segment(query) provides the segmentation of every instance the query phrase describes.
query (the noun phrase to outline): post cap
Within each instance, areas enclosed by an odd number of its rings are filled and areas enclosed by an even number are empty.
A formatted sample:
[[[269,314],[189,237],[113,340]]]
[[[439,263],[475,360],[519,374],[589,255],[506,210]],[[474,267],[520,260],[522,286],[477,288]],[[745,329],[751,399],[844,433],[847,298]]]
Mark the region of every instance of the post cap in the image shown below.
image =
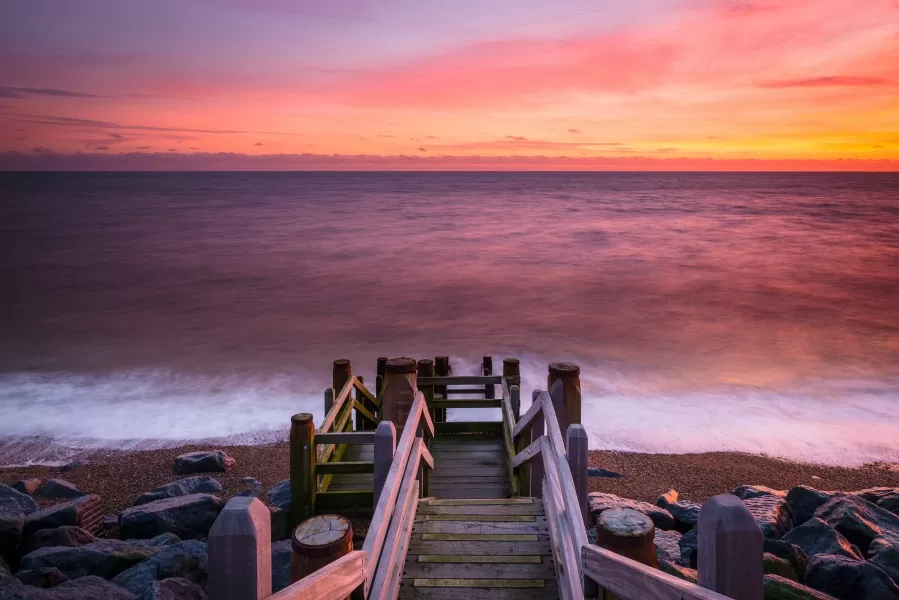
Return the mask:
[[[302,424],[311,423],[313,419],[313,415],[310,413],[299,413],[292,416],[291,419],[292,423],[298,424]]]
[[[580,367],[574,363],[566,362],[554,362],[549,364],[549,373],[561,377],[576,377],[580,375]]]
[[[417,369],[417,363],[415,359],[407,357],[400,357],[398,358],[392,358],[387,360],[386,365],[386,372],[398,374],[415,373]]]

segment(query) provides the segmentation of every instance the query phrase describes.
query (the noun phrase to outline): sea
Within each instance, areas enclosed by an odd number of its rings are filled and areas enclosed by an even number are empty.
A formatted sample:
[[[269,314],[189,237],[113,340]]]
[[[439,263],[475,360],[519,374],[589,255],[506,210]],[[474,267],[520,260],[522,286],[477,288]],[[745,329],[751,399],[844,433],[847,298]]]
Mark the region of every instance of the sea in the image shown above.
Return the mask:
[[[545,384],[548,362],[564,360],[580,364],[585,424],[591,448],[660,453],[739,451],[832,465],[899,462],[899,173],[632,173],[194,172],[190,173],[0,173],[0,464],[56,463],[87,449],[157,448],[192,442],[259,444],[285,439],[291,414],[311,411],[321,421],[333,359],[349,358],[356,373],[373,383],[377,356],[451,357],[454,374],[475,374],[483,355],[521,359],[524,403]],[[488,410],[450,412],[450,419],[499,418]]]

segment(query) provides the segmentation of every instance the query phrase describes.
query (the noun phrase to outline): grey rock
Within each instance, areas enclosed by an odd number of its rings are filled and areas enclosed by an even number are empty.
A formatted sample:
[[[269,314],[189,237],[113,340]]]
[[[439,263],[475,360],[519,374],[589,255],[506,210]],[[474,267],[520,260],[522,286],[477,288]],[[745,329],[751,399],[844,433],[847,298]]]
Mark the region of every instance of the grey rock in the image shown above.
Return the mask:
[[[241,477],[241,483],[245,486],[246,490],[250,491],[257,492],[261,491],[262,486],[262,482],[252,477]]]
[[[654,533],[654,542],[657,556],[660,562],[664,560],[680,565],[681,563],[681,555],[680,542],[682,538],[681,534],[675,531],[656,530]]]
[[[787,561],[792,565],[800,581],[804,580],[805,573],[808,561],[808,556],[802,548],[783,539],[779,540],[775,540],[768,538],[764,538],[763,543],[763,552],[770,553]]]
[[[140,547],[153,548],[157,548],[174,545],[182,541],[177,535],[167,532],[149,539],[133,539],[125,540],[131,544]]]
[[[25,519],[23,535],[28,536],[41,529],[52,528],[67,525],[79,526],[90,532],[96,531],[102,523],[102,511],[99,497],[95,495],[88,495],[33,512],[27,515]]]
[[[764,595],[764,600],[835,600],[834,597],[786,578],[777,575],[767,574],[764,577],[763,591]]]
[[[670,489],[658,497],[656,501],[656,505],[660,507],[665,508],[670,504],[678,502],[679,494],[675,489]]]
[[[87,495],[86,493],[77,488],[74,484],[62,479],[49,479],[42,484],[37,493],[41,498],[50,499],[69,499],[78,498]]]
[[[2,556],[0,556],[0,578],[7,575],[10,575],[11,571],[10,567]]]
[[[0,511],[0,557],[13,554],[19,544],[22,534],[24,526],[24,515],[20,512],[14,512],[10,511],[6,513]]]
[[[184,578],[201,587],[205,587],[207,579],[207,547],[205,543],[195,540],[188,540],[162,549],[146,560],[120,573],[113,579],[114,583],[127,589],[139,597],[143,597],[155,582],[174,577]]]
[[[793,526],[790,510],[784,498],[776,495],[764,494],[751,497],[742,501],[752,515],[766,538],[779,539]]]
[[[764,573],[778,575],[795,581],[799,580],[797,572],[790,562],[771,553],[763,553],[763,560]]]
[[[696,569],[698,564],[698,554],[697,550],[698,542],[698,527],[687,532],[682,536],[679,544],[681,552],[681,564]]]
[[[7,485],[0,484],[0,515],[21,513],[27,515],[38,510],[38,505],[30,496],[19,491]]]
[[[96,537],[79,527],[71,526],[61,526],[56,528],[43,529],[36,532],[24,540],[21,545],[20,553],[24,555],[41,548],[54,546],[61,547],[79,547],[99,541]]]
[[[122,538],[150,538],[166,532],[174,533],[183,539],[196,539],[205,538],[223,506],[222,499],[208,494],[193,494],[159,500],[127,509],[120,514],[119,526]]]
[[[209,472],[226,472],[234,465],[236,461],[221,450],[213,451],[201,451],[182,454],[175,458],[174,465],[174,472],[180,474],[189,474]]]
[[[631,509],[642,513],[649,517],[657,528],[665,530],[671,530],[675,529],[674,519],[669,511],[655,505],[645,502],[627,499],[612,494],[593,492],[588,495],[588,504],[590,516],[590,525],[594,525],[604,511],[610,509]]]
[[[831,595],[841,600],[896,600],[899,596],[899,587],[878,567],[869,563],[842,556],[821,554],[810,557],[805,584]]]
[[[815,516],[831,525],[864,553],[867,553],[869,546],[875,537],[884,534],[899,538],[899,516],[892,513],[858,496],[849,496],[832,499],[823,505],[816,511]]]
[[[283,480],[273,485],[266,494],[273,505],[282,510],[289,510],[290,508],[291,497],[290,492],[290,481],[288,478],[287,480]]]
[[[276,592],[288,586],[291,581],[291,557],[293,553],[290,539],[272,543],[272,593]]]
[[[588,477],[609,478],[621,478],[624,476],[622,474],[612,471],[600,468],[592,467],[588,467]]]
[[[88,464],[87,462],[79,460],[73,460],[59,468],[61,472],[71,472],[76,470],[87,466]]]
[[[22,493],[30,496],[34,494],[40,486],[42,482],[42,480],[38,478],[26,478],[13,483],[11,487]]]
[[[787,493],[786,500],[788,505],[792,513],[795,525],[800,525],[813,517],[816,510],[832,498],[846,496],[845,492],[821,491],[805,485],[801,485],[793,488]]]
[[[698,582],[698,573],[696,569],[689,568],[667,560],[659,560],[659,569],[668,574],[673,576],[695,584]]]
[[[894,494],[899,493],[899,488],[883,487],[877,487],[873,488],[869,488],[852,492],[850,493],[853,495],[859,496],[864,499],[875,504],[879,502],[881,498]]]
[[[875,538],[870,545],[867,555],[868,562],[880,568],[888,575],[899,585],[899,538],[888,535],[882,535]]]
[[[596,527],[592,527],[586,530],[587,540],[589,544],[596,545],[597,537]]]
[[[699,513],[701,505],[697,503],[684,500],[668,504],[666,508],[675,520],[675,526],[678,531],[684,533],[698,525]]]
[[[47,589],[52,588],[69,581],[68,577],[58,569],[54,567],[45,567],[38,569],[20,570],[15,575],[23,584]]]
[[[203,589],[186,578],[174,577],[155,582],[140,596],[140,600],[207,600],[207,595]]]
[[[773,489],[765,486],[755,485],[740,485],[730,493],[736,496],[745,501],[745,500],[764,496],[772,496],[780,498],[786,498],[786,491]]]
[[[808,557],[819,554],[838,555],[860,560],[864,558],[859,549],[849,541],[833,527],[819,518],[812,518],[800,526],[789,531],[782,539],[786,542],[796,545],[804,551]]]
[[[896,492],[889,494],[882,497],[877,501],[877,505],[895,514],[899,515],[899,492]]]
[[[62,584],[50,590],[23,585],[17,578],[9,577],[0,581],[0,600],[137,600],[136,596],[124,589],[96,576],[86,576]]]
[[[224,492],[222,486],[215,478],[208,476],[194,476],[175,481],[145,493],[138,497],[134,504],[136,506],[163,499],[182,496],[199,493],[206,493],[215,494]]]
[[[21,569],[40,569],[46,567],[56,567],[71,579],[92,575],[96,575],[108,579],[142,561],[155,552],[155,549],[135,547],[127,542],[119,540],[104,540],[77,547],[44,547],[22,556]]]

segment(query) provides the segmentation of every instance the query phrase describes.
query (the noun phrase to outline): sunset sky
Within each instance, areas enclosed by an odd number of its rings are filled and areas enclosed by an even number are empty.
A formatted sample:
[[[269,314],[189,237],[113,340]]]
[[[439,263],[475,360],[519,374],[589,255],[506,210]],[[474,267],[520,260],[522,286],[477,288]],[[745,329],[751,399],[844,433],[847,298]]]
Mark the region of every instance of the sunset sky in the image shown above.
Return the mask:
[[[899,0],[759,0],[755,2],[696,0],[143,0],[4,0],[0,6],[0,168],[326,168],[845,169],[899,170]]]

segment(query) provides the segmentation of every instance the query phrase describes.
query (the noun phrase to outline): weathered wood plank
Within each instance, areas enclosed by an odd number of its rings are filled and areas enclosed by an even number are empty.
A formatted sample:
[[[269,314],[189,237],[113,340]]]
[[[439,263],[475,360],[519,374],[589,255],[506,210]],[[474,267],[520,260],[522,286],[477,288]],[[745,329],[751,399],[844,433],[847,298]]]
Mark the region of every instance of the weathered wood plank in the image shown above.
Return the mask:
[[[310,575],[294,583],[273,595],[268,596],[268,600],[304,600],[312,598],[319,600],[343,600],[364,581],[365,554],[361,551],[353,551]]]
[[[502,400],[494,399],[435,399],[432,406],[439,408],[448,408],[452,409],[461,408],[499,408]]]
[[[372,444],[374,440],[374,431],[353,431],[349,432],[337,432],[315,433],[315,445],[338,444],[349,444],[353,445],[362,444]]]
[[[501,498],[480,500],[474,499],[469,502],[462,500],[438,499],[432,499],[427,502],[432,506],[457,506],[469,504],[472,505],[508,505],[531,504],[536,504],[535,499],[530,497],[519,497],[517,498]]]
[[[423,521],[463,521],[504,522],[536,522],[537,515],[520,515],[498,514],[490,515],[468,514],[426,514],[421,517]]]
[[[374,425],[377,423],[377,419],[362,403],[358,401],[354,401],[352,405],[357,414],[360,414],[368,420],[368,422]]]
[[[563,456],[567,453],[559,426],[559,422],[551,398],[546,391],[541,394],[546,433],[552,443],[552,447],[557,456]]]
[[[502,376],[492,376],[457,376],[435,377],[423,377],[417,378],[417,383],[418,387],[433,386],[477,385],[494,385],[502,383]]]
[[[434,506],[424,503],[419,508],[418,515],[489,515],[498,516],[521,515],[544,515],[544,510],[542,504],[498,505],[490,505],[448,506]]]
[[[649,600],[728,600],[728,597],[667,574],[661,571],[594,545],[589,545],[582,548],[582,553],[585,575],[597,582],[599,586],[623,598],[637,598]]]
[[[370,490],[350,490],[348,491],[335,491],[319,492],[316,496],[316,512],[321,513],[336,509],[340,509],[350,507],[370,507],[372,503],[373,492]]]
[[[544,436],[540,436],[513,458],[512,466],[517,468],[529,462],[534,459],[542,460],[541,450]]]
[[[350,393],[354,386],[355,377],[350,377],[335,399],[330,410],[322,422],[317,431],[319,432],[342,431],[342,427],[334,427],[338,416],[343,410],[348,398],[350,397]]]
[[[546,585],[543,579],[463,579],[454,578],[450,579],[413,579],[413,586],[418,587],[441,587],[464,588],[542,588]]]
[[[489,564],[542,564],[544,561],[544,553],[532,555],[519,554],[509,555],[475,555],[453,554],[418,554],[416,562],[421,563],[466,563]]]
[[[711,498],[703,504],[699,514],[699,582],[702,586],[737,600],[753,600],[763,595],[763,535],[752,515],[740,499],[730,494],[723,494]]]
[[[464,477],[471,474],[474,466],[469,464],[457,466],[457,467],[448,466],[442,463],[438,463],[432,473],[432,478],[437,477]],[[506,478],[507,469],[501,465],[495,466],[482,466],[476,467],[479,476],[494,478]]]
[[[482,476],[476,475],[464,476],[454,475],[456,476],[445,475],[439,470],[435,470],[432,474],[431,479],[432,483],[441,484],[454,484],[465,485],[469,483],[484,484],[491,484],[504,485],[508,483],[508,478],[502,475],[496,476]]]
[[[446,397],[450,394],[460,394],[473,395],[477,394],[484,397],[485,391],[484,387],[471,387],[469,388],[455,387],[447,389],[447,394],[443,397]]]
[[[412,562],[407,563],[404,574],[404,578],[452,578],[475,579],[554,579],[554,567],[547,559],[546,563],[512,564],[498,563],[486,564],[465,562],[447,563],[434,563]]]
[[[462,439],[458,441],[451,441],[458,438],[447,438],[439,437],[432,440],[430,447],[432,453],[444,453],[448,454],[452,453],[463,452],[467,454],[486,453],[504,458],[504,448],[501,438],[493,439],[488,438]]]
[[[513,439],[517,439],[522,433],[528,430],[533,424],[535,417],[542,412],[542,402],[539,396],[527,410],[524,416],[516,423],[512,433]]]
[[[338,462],[319,463],[316,467],[316,472],[318,475],[329,474],[354,474],[373,473],[375,464],[371,461],[342,461]]]
[[[551,544],[556,574],[556,580],[560,587],[560,599],[565,600],[573,600],[577,597],[572,594],[572,586],[570,582],[568,556],[566,552],[564,534],[560,527],[561,502],[556,493],[551,490],[551,485],[548,478],[543,481],[543,496],[549,527]]]
[[[404,579],[399,598],[403,600],[460,600],[460,592],[463,592],[466,600],[520,600],[524,597],[530,600],[558,600],[558,594],[554,583],[546,581],[546,586],[541,589],[523,589],[509,588],[487,589],[469,588],[413,587],[414,579]]]
[[[537,521],[528,523],[504,522],[456,521],[416,521],[416,530],[423,534],[430,533],[463,534],[502,534],[506,533],[525,534],[540,534],[548,532],[546,518],[541,518]]]
[[[456,533],[420,533],[416,532],[415,537],[423,541],[444,541],[467,542],[484,541],[493,542],[497,541],[504,542],[535,542],[539,540],[541,536],[546,537],[546,533]]]
[[[417,438],[410,457],[415,460],[407,464],[398,498],[398,504],[402,502],[401,509],[393,516],[376,569],[371,582],[368,586],[371,600],[386,600],[395,598],[394,586],[398,590],[402,576],[410,528],[409,517],[414,518],[418,500],[419,483],[416,479],[418,457],[422,446],[421,440]]]
[[[450,421],[437,424],[437,434],[445,434],[449,435],[460,434],[482,433],[491,435],[500,436],[502,431],[502,423],[498,421]],[[502,443],[501,437],[499,438],[500,445]]]
[[[530,555],[550,556],[550,545],[548,535],[537,536],[538,541],[444,541],[422,540],[414,535],[409,550],[410,554],[428,555],[426,554],[459,555],[470,558],[478,556],[484,556],[489,558],[500,557],[507,555],[525,556]]]
[[[364,395],[366,399],[370,402],[376,407],[380,407],[380,402],[376,396],[371,392],[365,388],[364,384],[358,379],[360,378],[355,378],[354,386],[356,390],[357,390]]]
[[[509,495],[508,487],[468,488],[459,489],[449,486],[439,487],[435,490],[432,485],[431,495],[441,498],[450,499],[484,499],[489,498],[504,497]]]

